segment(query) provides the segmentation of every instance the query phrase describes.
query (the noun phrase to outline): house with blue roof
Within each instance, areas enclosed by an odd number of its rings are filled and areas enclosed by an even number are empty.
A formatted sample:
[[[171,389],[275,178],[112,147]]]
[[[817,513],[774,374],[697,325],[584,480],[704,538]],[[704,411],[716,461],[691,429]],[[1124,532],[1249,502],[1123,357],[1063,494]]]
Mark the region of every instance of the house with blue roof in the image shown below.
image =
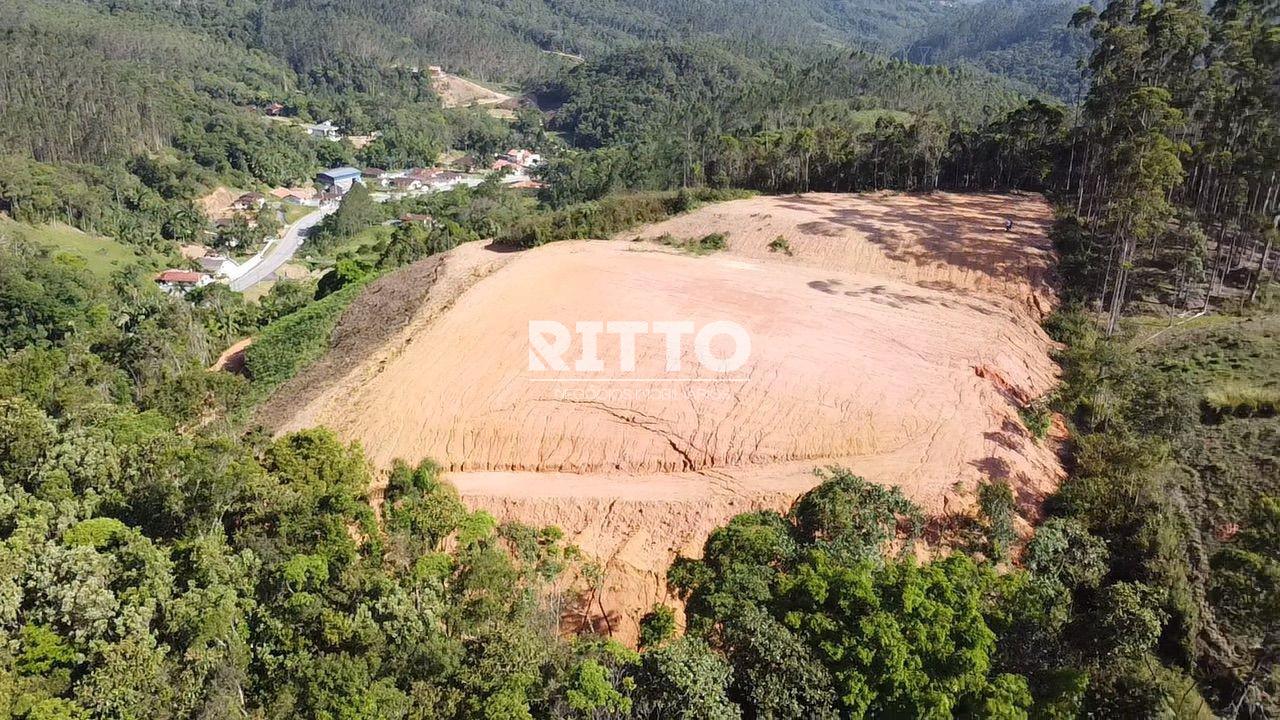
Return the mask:
[[[327,192],[346,193],[355,182],[362,182],[362,171],[352,167],[337,167],[319,173],[316,177],[317,182],[324,186]]]

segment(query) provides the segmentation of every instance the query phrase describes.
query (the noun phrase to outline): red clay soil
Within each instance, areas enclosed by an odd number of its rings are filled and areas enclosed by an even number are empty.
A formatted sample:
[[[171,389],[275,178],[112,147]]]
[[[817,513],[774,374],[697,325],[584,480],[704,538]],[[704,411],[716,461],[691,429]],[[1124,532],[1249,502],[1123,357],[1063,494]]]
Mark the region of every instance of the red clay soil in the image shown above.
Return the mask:
[[[728,233],[728,250],[697,258],[655,243],[622,240],[565,242],[505,255],[474,243],[442,256],[417,301],[361,309],[357,325],[384,327],[381,339],[336,336],[342,350],[278,394],[263,414],[278,432],[323,424],[364,446],[373,464],[385,469],[394,459],[438,461],[469,506],[486,509],[502,520],[557,525],[605,570],[601,623],[625,641],[634,638],[637,618],[655,602],[667,600],[664,571],[676,553],[698,555],[708,532],[738,513],[761,508],[783,509],[815,483],[814,467],[841,464],[874,481],[898,485],[931,513],[954,512],[970,507],[976,485],[992,479],[1008,480],[1027,513],[1056,486],[1063,472],[1052,448],[1031,438],[1018,419],[1018,407],[1050,391],[1058,374],[1039,320],[1053,305],[1048,204],[1035,195],[813,195],[748,199],[719,204],[628,234],[626,238],[696,238],[712,232]],[[682,371],[670,374],[664,337],[638,336],[634,371],[624,370],[616,337],[601,335],[598,350],[605,372],[531,372],[527,326],[531,320],[582,321],[733,321],[749,331],[752,350],[744,367],[725,375],[702,369],[687,338],[680,351]],[[421,263],[391,277],[425,278]],[[578,357],[583,339],[574,335],[567,358]],[[790,253],[768,247],[781,235]]]
[[[223,371],[238,374],[244,373],[245,353],[254,340],[251,336],[238,341],[223,351],[211,366],[207,369],[212,372],[217,371]]]

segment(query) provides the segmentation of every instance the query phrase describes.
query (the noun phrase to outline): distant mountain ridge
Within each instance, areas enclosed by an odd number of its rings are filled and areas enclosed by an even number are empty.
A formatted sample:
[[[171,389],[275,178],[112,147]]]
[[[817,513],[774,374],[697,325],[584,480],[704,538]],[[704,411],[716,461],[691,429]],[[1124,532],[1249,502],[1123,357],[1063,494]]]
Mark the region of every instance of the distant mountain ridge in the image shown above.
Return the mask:
[[[901,56],[913,62],[947,64],[966,63],[1068,101],[1076,101],[1084,90],[1077,62],[1088,55],[1089,43],[1087,34],[1068,25],[1071,16],[1082,3],[1078,0],[984,0],[972,4],[956,7],[930,23],[912,43],[901,51]]]
[[[132,11],[161,16],[193,29],[214,30],[282,58],[300,72],[328,64],[338,55],[351,55],[386,62],[411,59],[443,66],[485,79],[520,80],[566,61],[555,52],[593,58],[629,43],[713,38],[766,45],[844,45],[919,62],[945,64],[967,63],[1061,97],[1071,96],[1076,62],[1086,46],[1065,24],[1075,6],[1073,0],[984,0],[976,3],[918,0],[635,0],[438,0],[429,4],[408,0],[294,0],[199,2],[172,0],[83,0],[113,12]]]

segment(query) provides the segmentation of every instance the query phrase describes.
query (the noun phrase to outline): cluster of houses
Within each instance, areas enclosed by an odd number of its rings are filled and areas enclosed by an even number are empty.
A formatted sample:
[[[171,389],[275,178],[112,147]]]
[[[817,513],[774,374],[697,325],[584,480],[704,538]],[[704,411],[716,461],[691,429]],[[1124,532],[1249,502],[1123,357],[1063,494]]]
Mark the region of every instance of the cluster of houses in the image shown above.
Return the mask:
[[[395,194],[423,193],[447,190],[462,185],[475,186],[484,180],[480,174],[459,172],[441,168],[412,168],[404,170],[389,170],[343,166],[325,170],[316,175],[316,187],[276,188],[267,193],[247,192],[238,197],[228,206],[226,215],[216,218],[214,224],[233,222],[234,217],[242,217],[251,223],[256,222],[255,214],[270,200],[291,204],[318,207],[338,202],[357,182],[372,190]],[[184,294],[192,289],[205,286],[219,278],[235,277],[241,267],[228,257],[209,252],[201,256],[189,256],[200,265],[200,270],[169,269],[158,274],[155,279],[160,289],[173,294]],[[544,162],[538,153],[525,149],[512,149],[495,157],[488,170],[502,173],[503,183],[515,189],[537,189],[543,185],[531,177],[532,171]],[[398,218],[401,224],[421,223],[430,225],[433,219],[428,215],[408,213]],[[328,123],[317,126],[307,126],[309,132],[316,127],[327,139],[333,127]],[[273,104],[266,108],[267,112],[283,110]]]
[[[219,279],[235,277],[239,274],[240,264],[228,257],[218,254],[201,244],[182,246],[183,254],[186,259],[195,261],[199,266],[199,270],[171,268],[157,274],[154,279],[160,289],[168,293],[181,295],[193,289],[205,286]],[[247,192],[238,196],[226,206],[213,211],[212,230],[206,232],[211,234],[215,231],[241,219],[251,227],[257,226],[257,213],[268,203],[268,196],[258,192]],[[281,198],[273,192],[273,197]]]
[[[448,190],[475,177],[464,173],[438,168],[413,168],[402,171],[388,171],[375,168],[368,168],[363,171],[363,178],[366,185],[390,191],[403,193],[421,191]]]
[[[536,168],[542,164],[542,158],[540,154],[526,149],[512,149],[498,156],[492,164],[490,169],[497,171],[509,169],[515,172],[527,173],[531,170]]]
[[[155,279],[159,288],[171,294],[184,294],[189,290],[205,286],[219,279],[235,277],[238,273],[240,265],[230,258],[212,253],[195,258],[201,270],[168,269],[158,274]]]
[[[299,127],[308,135],[315,138],[335,142],[346,140],[357,150],[366,146],[382,135],[377,130],[368,135],[344,135],[335,123],[326,120],[318,123],[298,123]],[[285,116],[286,107],[282,103],[272,102],[261,107],[262,112],[268,117],[283,121],[298,122]]]
[[[155,277],[155,281],[160,289],[170,294],[184,294],[189,290],[207,285],[214,281],[211,275],[203,272],[177,269],[169,269],[160,273]]]
[[[317,201],[321,204],[337,200],[358,182],[372,190],[393,193],[410,193],[444,191],[463,185],[477,186],[484,179],[480,174],[459,172],[442,168],[413,168],[402,170],[386,170],[378,168],[359,168],[344,166],[323,171],[315,178],[322,191]],[[538,153],[525,149],[513,149],[498,156],[489,166],[489,170],[503,173],[503,182],[512,187],[520,189],[536,189],[543,186],[532,178],[530,173],[542,163],[542,158]]]
[[[510,149],[505,153],[498,156],[490,166],[490,170],[504,173],[504,182],[516,189],[539,189],[543,187],[542,183],[532,178],[532,171],[541,166],[543,160],[541,154],[525,149]]]
[[[308,187],[301,188],[276,188],[270,191],[270,195],[279,201],[296,205],[303,205],[308,204],[314,200],[318,194],[314,188]]]
[[[218,216],[213,219],[213,225],[216,231],[229,226],[238,220],[243,220],[250,227],[258,227],[258,213],[266,204],[268,196],[257,192],[247,192],[237,198]]]
[[[230,209],[235,212],[255,212],[261,209],[266,203],[266,196],[257,192],[248,192],[241,195],[231,204]]]
[[[187,255],[188,259],[194,259],[199,265],[200,270],[168,269],[155,275],[155,281],[160,289],[170,294],[182,295],[193,289],[203,287],[220,279],[231,278],[239,274],[240,265],[232,259],[206,250],[204,255]]]
[[[400,194],[430,192],[447,190],[465,184],[474,186],[483,180],[479,176],[437,168],[413,168],[405,170],[385,170],[377,168],[357,168],[346,166],[323,171],[317,175],[316,182],[322,189],[315,199],[317,205],[338,201],[356,183],[360,183],[372,191],[379,191]]]

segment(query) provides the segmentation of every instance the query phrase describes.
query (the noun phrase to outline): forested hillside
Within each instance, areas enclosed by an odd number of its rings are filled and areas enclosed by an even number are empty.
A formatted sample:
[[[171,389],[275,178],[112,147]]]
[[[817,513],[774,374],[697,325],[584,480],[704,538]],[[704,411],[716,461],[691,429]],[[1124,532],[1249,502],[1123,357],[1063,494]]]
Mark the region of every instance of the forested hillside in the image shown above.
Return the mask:
[[[1065,8],[1058,2],[1011,3],[995,0],[975,6],[931,0],[792,0],[764,3],[747,0],[719,0],[697,3],[657,0],[638,3],[604,2],[548,2],[541,0],[417,3],[400,0],[365,2],[281,2],[173,3],[162,0],[85,0],[89,4],[111,11],[146,15],[199,32],[210,33],[279,57],[303,75],[347,58],[378,64],[435,64],[490,80],[524,80],[573,62],[572,56],[597,58],[621,46],[652,42],[727,40],[762,49],[783,44],[810,48],[835,45],[882,54],[895,54],[917,62],[951,64],[966,62],[1061,96],[1069,74],[1086,51],[1079,39],[1065,35],[1065,21],[1075,6]]]
[[[560,105],[549,125],[583,153],[566,157],[545,171],[558,201],[593,199],[615,188],[656,188],[709,182],[737,185],[760,182],[770,189],[834,187],[838,181],[824,176],[825,154],[851,149],[854,137],[874,131],[884,136],[883,143],[918,146],[904,152],[937,163],[950,128],[971,126],[981,118],[1005,112],[1018,104],[1018,95],[991,77],[938,67],[922,67],[856,52],[787,50],[763,53],[750,62],[729,47],[661,46],[617,52],[560,73],[542,87],[541,97]],[[863,187],[854,174],[849,176],[842,190]],[[803,167],[789,167],[792,153],[801,153]],[[884,152],[885,167],[901,160],[888,158],[892,150]],[[582,175],[590,175],[590,189],[584,185]]]
[[[521,77],[560,62],[541,50],[596,57],[626,42],[719,38],[767,45],[845,43],[883,52],[896,48],[929,19],[946,12],[946,4],[933,0],[855,1],[809,0],[761,3],[750,0],[719,0],[697,3],[662,0],[638,2],[548,2],[541,0],[417,3],[400,0],[376,0],[372,2],[253,2],[238,0],[218,5],[173,3],[157,0],[91,1],[104,8],[140,11],[204,30],[215,30],[280,56],[302,72],[329,63],[340,53],[383,62],[430,62],[492,78]]]
[[[415,57],[483,73],[485,68],[426,36],[414,38],[409,6],[396,1],[370,6],[236,3],[212,5],[146,1],[102,3],[70,0],[3,1],[0,24],[8,46],[0,76],[0,149],[8,155],[0,181],[0,210],[24,222],[60,221],[155,249],[190,239],[199,225],[189,201],[217,184],[278,186],[305,183],[322,167],[347,164],[428,166],[445,149],[491,153],[516,139],[508,126],[477,110],[442,110],[427,75],[408,65]],[[992,77],[974,72],[926,68],[839,48],[803,50],[751,39],[683,42],[600,53],[600,58],[579,66],[538,52],[500,73],[509,79],[523,77],[544,99],[565,104],[550,124],[578,148],[627,147],[632,170],[609,171],[628,175],[627,188],[664,188],[675,166],[693,181],[715,163],[707,147],[722,134],[740,138],[793,125],[798,120],[865,127],[882,117],[929,116],[920,122],[967,122],[1013,106],[1017,95]],[[260,108],[277,102],[293,122],[331,121],[350,134],[381,132],[381,138],[363,151],[309,137],[291,125],[264,121]],[[480,24],[471,28],[485,37],[445,33],[478,52],[501,51]],[[536,23],[546,8],[503,16],[513,21]],[[441,9],[431,17],[453,17]]]
[[[466,109],[442,110],[428,78],[410,69],[344,55],[311,74],[299,74],[279,58],[245,45],[239,36],[214,23],[212,29],[175,21],[157,8],[104,10],[88,4],[55,0],[0,3],[0,29],[7,43],[0,73],[0,211],[25,222],[63,221],[87,231],[105,232],[138,246],[162,250],[175,241],[190,241],[205,221],[191,204],[194,198],[216,185],[307,185],[320,168],[357,162],[353,147],[309,137],[295,123],[331,121],[351,134],[380,131],[382,135],[359,155],[364,163],[430,164],[447,147],[494,149],[511,141],[511,128],[482,112]],[[283,106],[290,122],[267,122],[259,108],[273,101]]]
[[[914,62],[948,64],[963,63],[1009,79],[1069,102],[1079,102],[1084,89],[1078,65],[1088,55],[1090,42],[1087,33],[1069,26],[1071,16],[1083,3],[1072,0],[985,0],[972,4],[960,4],[930,23],[901,54]]]

